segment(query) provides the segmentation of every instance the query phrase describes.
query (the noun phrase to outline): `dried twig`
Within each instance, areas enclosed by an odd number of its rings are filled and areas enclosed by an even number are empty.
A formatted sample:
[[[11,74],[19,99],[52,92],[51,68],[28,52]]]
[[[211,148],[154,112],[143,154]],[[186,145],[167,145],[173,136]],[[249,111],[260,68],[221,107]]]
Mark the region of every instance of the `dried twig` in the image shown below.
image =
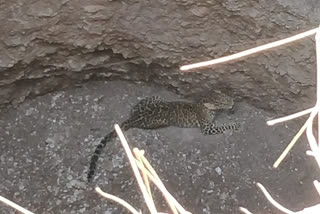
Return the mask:
[[[316,109],[319,114],[320,106],[320,72],[320,27],[317,31],[315,38],[316,46],[316,54],[317,72],[317,77],[316,75],[317,80],[316,84],[317,88],[317,96]],[[318,143],[320,143],[320,118],[318,114]]]
[[[320,56],[320,30],[318,30],[316,36],[315,35],[316,45],[316,52],[317,58],[316,56],[317,62],[317,101],[315,106],[312,111],[308,120],[307,131],[306,131],[309,144],[314,155],[314,157],[320,169],[320,152],[318,144],[317,146],[317,141],[314,136],[313,133],[312,126],[313,128],[313,120],[315,116],[319,113],[320,105]],[[318,141],[319,143],[320,133],[320,124],[319,124],[318,125]],[[319,115],[318,116],[318,123],[319,123]]]
[[[146,203],[148,207],[150,212],[153,214],[157,214],[157,211],[153,202],[149,196],[148,192],[143,182],[143,180],[139,172],[139,170],[136,164],[136,162],[133,156],[126,140],[118,124],[116,124],[115,127],[115,129],[118,135],[126,153],[132,168],[139,186]]]
[[[268,125],[273,125],[277,123],[293,119],[309,113],[311,113],[304,125],[303,125],[290,143],[285,150],[274,164],[275,169],[277,167],[286,155],[305,130],[307,135],[308,141],[312,151],[307,151],[307,154],[313,156],[318,164],[320,169],[320,150],[318,144],[320,141],[320,119],[319,115],[320,105],[320,28],[316,28],[316,41],[317,63],[317,101],[314,107],[285,117],[270,121],[267,121]],[[272,204],[277,208],[283,212],[290,214],[316,214],[320,213],[320,204],[310,207],[304,209],[298,212],[294,212],[284,207],[274,200],[264,187],[259,183],[256,184],[262,191],[266,197],[270,202]],[[316,115],[318,115],[318,143],[313,134],[313,121]],[[318,181],[314,181],[314,185],[320,196],[320,185]],[[247,214],[250,214],[250,212],[244,208],[240,208],[241,211]]]
[[[285,39],[280,40],[260,46],[250,49],[234,54],[216,59],[208,61],[192,64],[187,65],[180,67],[180,70],[189,70],[191,69],[203,67],[220,63],[226,62],[237,59],[260,52],[266,50],[286,44],[306,37],[314,34],[317,32],[318,28],[316,28],[296,35]]]
[[[98,187],[95,188],[96,192],[97,192],[102,196],[106,198],[114,201],[118,203],[129,210],[131,213],[136,214],[142,214],[140,213],[131,205],[122,199],[113,195],[103,192],[99,187]]]
[[[239,207],[239,210],[245,214],[254,214],[250,212],[250,211],[243,207]]]
[[[142,162],[141,164],[141,168],[139,167],[140,165],[138,164],[138,167],[142,170],[144,175],[148,176],[149,172],[153,178],[149,178],[158,183],[156,184],[155,184],[163,194],[170,208],[174,214],[178,214],[178,212],[176,206],[178,206],[181,213],[182,212],[186,212],[182,206],[173,198],[174,200],[171,199],[169,195],[169,198],[166,194],[167,190],[163,190],[164,185],[163,184],[155,171],[152,167],[151,165],[141,152],[136,148],[134,148],[133,151],[139,158]]]
[[[171,201],[180,213],[185,214],[190,214],[190,212],[186,211],[175,199],[167,190],[163,184],[162,182],[157,179],[148,171],[144,171],[147,175],[148,177],[156,186],[163,194],[167,201]],[[137,163],[138,167],[141,169],[143,169],[143,165],[138,162]]]
[[[320,185],[319,181],[315,180],[313,183],[319,195],[320,195]]]
[[[144,150],[141,151],[136,148],[132,149],[137,159],[135,159],[121,130],[119,126],[116,123],[115,129],[125,150],[126,153],[137,180],[141,191],[149,209],[152,214],[165,214],[163,213],[157,212],[152,198],[149,180],[150,179],[163,194],[169,205],[171,209],[174,214],[192,214],[187,211],[176,201],[172,195],[168,192],[158,176],[155,171],[147,160],[144,156]],[[129,204],[122,199],[110,194],[104,192],[97,186],[96,191],[106,198],[113,200],[122,205],[135,214],[138,214],[138,211],[136,210]],[[141,175],[139,169],[143,175],[144,181],[146,183],[143,183]]]
[[[28,214],[33,214],[35,213],[31,212],[15,203],[9,200],[2,196],[0,196],[0,201],[1,201],[9,206],[10,206],[15,209],[21,212],[21,213]]]
[[[319,214],[320,212],[320,204],[317,204],[317,205],[305,208],[301,211],[296,212],[295,214]]]
[[[293,146],[294,146],[297,141],[301,136],[306,129],[308,124],[308,122],[307,120],[303,126],[302,126],[298,132],[291,141],[286,148],[275,162],[273,165],[274,168],[277,168],[289,152]]]
[[[153,199],[150,185],[149,180],[146,174],[142,171],[141,171],[144,183],[146,187],[149,194],[151,200],[153,201]],[[139,154],[140,154],[140,151],[138,149],[134,148],[133,150],[134,156],[135,154],[136,161],[137,161],[142,164],[143,164],[143,163]],[[141,151],[141,153],[144,153],[144,151]],[[138,154],[137,152],[138,150]]]
[[[281,211],[288,214],[294,214],[294,212],[284,207],[272,198],[272,197],[265,188],[262,184],[258,183],[257,182],[257,186],[261,189],[265,196],[273,206],[274,206]]]
[[[318,146],[315,138],[312,131],[314,117],[318,114],[318,111],[315,107],[315,109],[311,114],[307,122],[307,129],[306,131],[309,144],[314,155],[313,155],[320,169],[320,155],[319,148]]]
[[[267,124],[271,126],[276,124],[279,123],[294,119],[299,117],[303,116],[312,112],[313,108],[309,108],[309,109],[304,110],[287,116],[279,118],[272,120],[267,121]]]
[[[317,64],[317,100],[316,105],[312,108],[296,113],[295,114],[267,122],[269,126],[270,125],[281,122],[293,119],[309,113],[311,113],[307,121],[306,122],[293,139],[281,155],[274,164],[273,167],[277,169],[278,166],[288,153],[302,134],[306,128],[307,130],[307,135],[308,141],[312,151],[312,153],[319,167],[320,167],[320,151],[315,138],[312,130],[314,117],[319,113],[320,105],[320,76],[319,78],[320,72],[320,39],[319,28],[317,28],[316,34],[315,39],[316,37],[316,42]],[[319,124],[320,117],[318,117],[318,133],[320,133],[320,122]],[[320,134],[318,134],[318,142],[320,142]]]

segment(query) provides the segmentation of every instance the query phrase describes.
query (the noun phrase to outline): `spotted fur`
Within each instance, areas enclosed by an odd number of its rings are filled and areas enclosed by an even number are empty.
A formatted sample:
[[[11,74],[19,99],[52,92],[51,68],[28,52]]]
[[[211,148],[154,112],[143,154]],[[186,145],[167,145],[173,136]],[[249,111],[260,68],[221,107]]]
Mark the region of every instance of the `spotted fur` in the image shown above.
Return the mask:
[[[216,94],[215,99],[211,99],[205,98],[196,103],[180,102],[169,102],[165,101],[161,98],[156,96],[144,99],[138,103],[132,108],[130,116],[125,122],[120,125],[121,129],[125,131],[131,128],[150,129],[157,129],[171,126],[183,128],[200,128],[202,134],[207,135],[221,134],[227,130],[235,130],[239,128],[239,124],[234,123],[218,126],[216,126],[213,120],[216,114],[219,110],[231,109],[233,107],[234,103],[232,99],[224,94],[220,92]],[[108,141],[109,142],[116,137],[115,131],[112,131],[102,139],[96,148],[90,162],[89,171],[87,177],[89,183],[92,179],[97,165],[98,159]]]

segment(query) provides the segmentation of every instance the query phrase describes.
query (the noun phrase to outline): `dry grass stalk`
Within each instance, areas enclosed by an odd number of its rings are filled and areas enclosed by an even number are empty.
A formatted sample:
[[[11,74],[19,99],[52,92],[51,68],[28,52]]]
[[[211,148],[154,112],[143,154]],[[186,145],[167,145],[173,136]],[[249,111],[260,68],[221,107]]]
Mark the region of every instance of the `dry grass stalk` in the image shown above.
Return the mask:
[[[154,203],[152,199],[152,194],[149,181],[152,181],[157,188],[161,191],[169,206],[173,214],[192,214],[185,210],[167,190],[159,177],[151,165],[144,156],[144,151],[139,150],[135,147],[133,150],[135,157],[133,155],[123,134],[119,126],[115,124],[115,129],[117,133],[124,148],[128,158],[137,180],[141,191],[142,191],[145,201],[150,211],[154,212],[156,214],[161,214],[156,209]],[[106,193],[102,192],[102,190],[97,186],[96,191],[100,194],[109,199],[115,201],[130,210],[133,214],[137,214],[137,211],[129,204],[123,200],[113,195]]]
[[[24,208],[13,202],[2,196],[0,196],[0,201],[11,207],[24,214],[34,214],[34,213]]]
[[[251,49],[227,56],[212,60],[204,62],[197,63],[180,67],[181,70],[188,70],[216,64],[242,58],[242,57],[247,56],[276,47],[304,38],[311,35],[316,34],[315,38],[316,40],[317,62],[317,101],[314,107],[295,114],[274,120],[268,121],[268,125],[273,125],[277,123],[286,121],[311,113],[307,121],[295,136],[288,146],[275,163],[274,165],[275,169],[285,157],[296,142],[300,137],[305,130],[307,135],[308,141],[312,151],[307,153],[312,155],[318,164],[320,169],[320,151],[318,143],[320,142],[320,117],[318,114],[320,109],[320,28],[317,28],[285,39],[257,47]],[[295,213],[282,206],[275,201],[261,184],[258,184],[259,187],[263,192],[269,201],[276,207],[280,210],[284,212],[290,214]],[[316,115],[318,115],[318,141],[314,138],[312,127],[313,127],[313,121]],[[308,214],[315,211],[315,213],[320,213],[319,206],[317,204],[316,206],[307,208],[297,213],[301,213]],[[251,213],[245,208],[241,207],[240,211],[247,214]],[[320,192],[320,185],[314,181],[316,189]]]
[[[317,64],[317,101],[314,107],[283,118],[267,122],[272,125],[279,122],[283,122],[306,114],[311,113],[308,119],[285,150],[281,155],[277,161],[275,162],[274,167],[277,167],[287,154],[305,130],[306,130],[307,137],[311,150],[312,151],[307,153],[312,155],[315,159],[320,169],[320,151],[318,143],[320,140],[320,124],[319,122],[320,118],[319,114],[320,106],[320,30],[318,29],[315,36],[316,42]],[[269,201],[271,203],[280,210],[285,213],[290,214],[316,214],[320,213],[320,204],[311,207],[305,208],[302,210],[297,212],[293,212],[284,207],[275,201],[261,184],[258,184],[258,186],[263,192]],[[318,142],[313,134],[313,123],[314,119],[318,114]],[[318,181],[314,181],[314,185],[320,195],[320,186]],[[244,213],[246,213],[246,210],[240,210]]]
[[[230,55],[212,60],[193,64],[191,64],[180,67],[180,70],[184,70],[182,71],[213,65],[217,64],[234,60],[237,60],[244,57],[273,48],[301,39],[314,34],[317,32],[318,28],[316,28],[296,35],[285,39],[280,40],[260,46]]]

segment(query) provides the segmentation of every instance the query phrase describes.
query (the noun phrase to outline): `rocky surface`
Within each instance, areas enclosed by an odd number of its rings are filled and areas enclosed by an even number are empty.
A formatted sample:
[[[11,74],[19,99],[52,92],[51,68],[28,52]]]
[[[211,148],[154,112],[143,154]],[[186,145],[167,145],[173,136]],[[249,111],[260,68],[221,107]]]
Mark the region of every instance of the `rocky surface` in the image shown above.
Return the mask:
[[[102,137],[112,129],[113,124],[123,121],[127,116],[131,106],[137,103],[138,99],[146,96],[159,95],[168,100],[182,99],[176,95],[161,88],[147,86],[142,83],[138,84],[116,81],[110,82],[92,81],[79,87],[48,94],[26,101],[15,109],[11,108],[0,110],[0,194],[38,214],[69,213],[84,213],[88,214],[105,213],[123,213],[122,209],[116,204],[107,201],[94,192],[93,187],[97,185],[107,192],[121,197],[138,208],[143,207],[142,200],[130,167],[118,140],[107,146],[99,163],[97,173],[92,185],[87,185],[85,179],[90,157],[96,145]],[[277,171],[271,167],[273,163],[298,129],[301,122],[290,122],[271,127],[266,126],[266,119],[279,116],[256,108],[244,102],[237,102],[234,111],[220,115],[218,122],[234,120],[243,124],[240,131],[213,136],[203,136],[198,129],[166,128],[152,131],[133,129],[126,132],[130,145],[145,149],[147,157],[155,168],[169,190],[187,210],[197,213],[217,213],[221,214],[238,213],[238,206],[245,206],[256,214],[277,213],[258,190],[254,183],[259,182],[265,185],[275,198],[285,206],[297,211],[320,201],[311,181],[318,177],[313,159],[304,154],[308,148],[303,137]],[[0,214],[16,213],[13,210],[0,203]],[[159,207],[164,206],[158,194],[156,198]]]
[[[34,96],[70,86],[94,77],[98,78],[149,81],[165,86],[183,95],[193,97],[200,93],[206,93],[208,89],[219,88],[230,94],[240,96],[252,104],[261,108],[279,111],[286,109],[295,110],[310,106],[314,94],[315,59],[314,42],[310,38],[230,64],[222,65],[202,70],[198,73],[183,73],[178,71],[178,66],[187,63],[219,57],[316,27],[318,23],[320,6],[317,0],[305,1],[298,0],[220,1],[177,0],[173,1],[111,1],[93,0],[89,2],[84,0],[60,0],[8,1],[0,0],[0,16],[1,22],[0,33],[0,105],[18,104],[29,96]]]

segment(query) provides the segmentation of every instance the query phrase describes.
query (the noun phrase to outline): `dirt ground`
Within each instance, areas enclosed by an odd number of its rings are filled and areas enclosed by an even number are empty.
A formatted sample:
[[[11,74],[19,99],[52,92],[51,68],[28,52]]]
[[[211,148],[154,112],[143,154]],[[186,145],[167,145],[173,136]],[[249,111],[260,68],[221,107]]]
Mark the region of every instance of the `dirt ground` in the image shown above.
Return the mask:
[[[14,109],[2,109],[0,115],[0,195],[5,197],[38,214],[65,213],[99,213],[108,214],[125,212],[121,207],[102,198],[92,189],[97,185],[107,192],[118,196],[126,200],[137,208],[143,208],[142,199],[130,167],[118,140],[108,144],[99,163],[95,178],[92,184],[86,185],[86,176],[90,158],[101,137],[111,131],[115,123],[119,123],[127,118],[130,108],[142,97],[159,95],[168,100],[181,99],[177,95],[157,87],[118,81],[108,82],[99,81],[86,83],[80,87],[45,95],[25,102]],[[166,128],[152,131],[133,129],[126,132],[130,145],[146,150],[146,156],[157,171],[169,190],[186,209],[194,213],[213,213],[222,214],[239,213],[238,207],[243,206],[255,213],[279,213],[268,202],[254,184],[259,181],[269,190],[275,198],[285,206],[295,211],[319,202],[319,198],[311,182],[318,177],[318,171],[312,158],[304,154],[308,147],[304,137],[281,165],[279,169],[273,169],[272,165],[300,126],[302,121],[285,123],[269,128],[264,121],[281,116],[255,108],[243,102],[237,102],[233,112],[219,116],[218,122],[234,120],[241,123],[241,130],[213,136],[203,136],[198,129]],[[17,213],[0,202],[0,214]],[[159,208],[164,204],[159,194],[156,197]]]

